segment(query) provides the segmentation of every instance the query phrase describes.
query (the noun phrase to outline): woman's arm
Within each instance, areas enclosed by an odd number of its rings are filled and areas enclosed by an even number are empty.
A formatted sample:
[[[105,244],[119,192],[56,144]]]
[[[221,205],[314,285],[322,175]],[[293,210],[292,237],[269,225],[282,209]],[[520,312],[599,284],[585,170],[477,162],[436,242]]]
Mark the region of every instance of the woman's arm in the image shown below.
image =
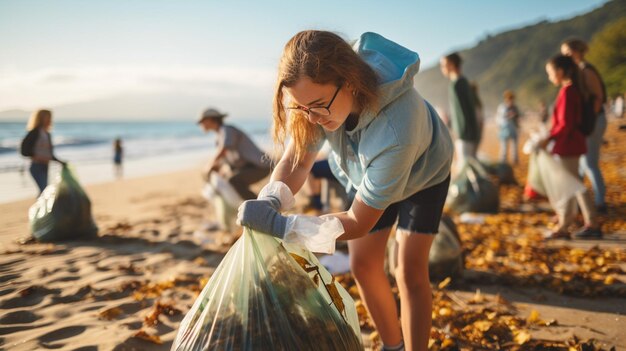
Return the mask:
[[[552,122],[553,120],[552,128],[550,132],[549,139],[556,139],[562,136],[571,134],[571,130],[576,127],[576,123],[571,115],[573,112],[571,108],[568,108],[568,105],[572,105],[574,103],[568,95],[566,90],[562,88],[558,95],[553,113]]]
[[[222,158],[226,155],[227,150],[224,146],[220,146],[216,152],[216,153],[213,158],[209,161],[205,167],[205,173],[208,174],[218,169]]]
[[[377,209],[369,206],[364,203],[358,194],[349,210],[342,212],[326,215],[336,217],[340,220],[344,228],[344,233],[336,239],[341,241],[356,239],[364,236],[371,231],[371,230],[383,214],[384,210]]]
[[[290,141],[285,152],[278,163],[271,176],[271,181],[281,181],[287,185],[293,194],[295,194],[301,189],[309,174],[316,159],[317,151],[313,152],[308,152],[300,163],[293,168],[293,161],[295,157],[295,145]]]
[[[52,160],[60,163],[64,166],[66,162],[58,159],[54,151],[54,146],[52,142],[52,137],[51,133],[48,132],[48,137],[50,150],[51,158],[50,160],[46,160],[48,161]]]

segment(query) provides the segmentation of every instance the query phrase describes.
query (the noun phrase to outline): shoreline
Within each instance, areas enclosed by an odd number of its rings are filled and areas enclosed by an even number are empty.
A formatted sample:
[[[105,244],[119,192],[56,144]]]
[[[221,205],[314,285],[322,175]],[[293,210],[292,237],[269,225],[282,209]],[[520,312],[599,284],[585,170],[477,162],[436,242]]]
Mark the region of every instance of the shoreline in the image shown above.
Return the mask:
[[[112,162],[100,163],[69,163],[73,168],[81,185],[86,186],[159,175],[191,169],[198,169],[209,159],[212,150],[195,150],[185,152],[151,156],[137,159],[124,160],[124,176],[120,179],[115,178]],[[0,173],[0,205],[18,201],[30,199],[34,202],[37,192],[37,188],[28,170],[29,163],[25,163],[25,168],[23,172],[12,172]],[[49,173],[49,183],[53,183],[61,168],[56,162],[51,162]]]

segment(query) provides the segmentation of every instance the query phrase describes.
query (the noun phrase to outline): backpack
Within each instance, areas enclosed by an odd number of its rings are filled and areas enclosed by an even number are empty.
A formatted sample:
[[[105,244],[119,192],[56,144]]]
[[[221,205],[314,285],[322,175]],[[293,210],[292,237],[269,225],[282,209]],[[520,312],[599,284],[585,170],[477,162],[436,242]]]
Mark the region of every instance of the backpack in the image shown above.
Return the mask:
[[[21,143],[20,150],[21,155],[26,157],[30,157],[34,156],[34,151],[36,140],[37,142],[38,132],[37,134],[38,129],[36,128],[27,133],[27,135],[23,138]]]
[[[583,98],[582,109],[582,117],[581,122],[579,126],[579,130],[584,136],[588,136],[592,134],[596,123],[597,115],[595,111],[594,106],[595,96],[591,95],[589,97]]]

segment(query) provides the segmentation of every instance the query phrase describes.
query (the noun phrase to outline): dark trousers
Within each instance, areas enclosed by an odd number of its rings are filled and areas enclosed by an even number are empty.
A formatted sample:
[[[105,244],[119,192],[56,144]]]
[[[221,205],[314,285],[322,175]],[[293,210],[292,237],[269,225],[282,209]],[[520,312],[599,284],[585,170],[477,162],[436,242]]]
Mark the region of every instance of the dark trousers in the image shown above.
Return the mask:
[[[37,163],[33,162],[30,166],[29,170],[39,189],[39,193],[40,195],[48,184],[48,163]]]
[[[250,164],[248,164],[240,168],[234,169],[233,168],[232,175],[228,180],[233,186],[244,200],[256,199],[257,195],[249,189],[251,185],[263,179],[269,175],[270,171],[270,167],[260,167]]]

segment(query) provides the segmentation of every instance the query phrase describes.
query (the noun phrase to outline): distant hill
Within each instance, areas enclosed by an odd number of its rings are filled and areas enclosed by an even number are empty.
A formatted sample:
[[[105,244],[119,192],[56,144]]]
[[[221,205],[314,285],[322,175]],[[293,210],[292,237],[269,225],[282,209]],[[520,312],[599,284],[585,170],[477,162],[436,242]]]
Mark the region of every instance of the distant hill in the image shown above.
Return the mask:
[[[0,114],[0,122],[6,121],[8,122],[12,122],[21,121],[26,122],[30,115],[29,111],[20,110],[14,109],[16,110],[11,110],[1,111]]]
[[[478,83],[479,94],[487,110],[487,117],[491,116],[500,100],[504,90],[511,89],[516,92],[518,103],[522,109],[536,109],[540,100],[551,103],[557,91],[549,82],[545,73],[545,62],[553,55],[559,52],[560,44],[565,38],[578,37],[588,41],[606,25],[626,15],[626,0],[613,0],[588,13],[556,22],[543,21],[536,24],[490,36],[478,43],[475,47],[459,51],[464,61],[463,68],[464,73],[470,80]],[[448,109],[447,95],[448,83],[437,66],[422,71],[416,78],[416,86],[422,95],[435,105]]]

